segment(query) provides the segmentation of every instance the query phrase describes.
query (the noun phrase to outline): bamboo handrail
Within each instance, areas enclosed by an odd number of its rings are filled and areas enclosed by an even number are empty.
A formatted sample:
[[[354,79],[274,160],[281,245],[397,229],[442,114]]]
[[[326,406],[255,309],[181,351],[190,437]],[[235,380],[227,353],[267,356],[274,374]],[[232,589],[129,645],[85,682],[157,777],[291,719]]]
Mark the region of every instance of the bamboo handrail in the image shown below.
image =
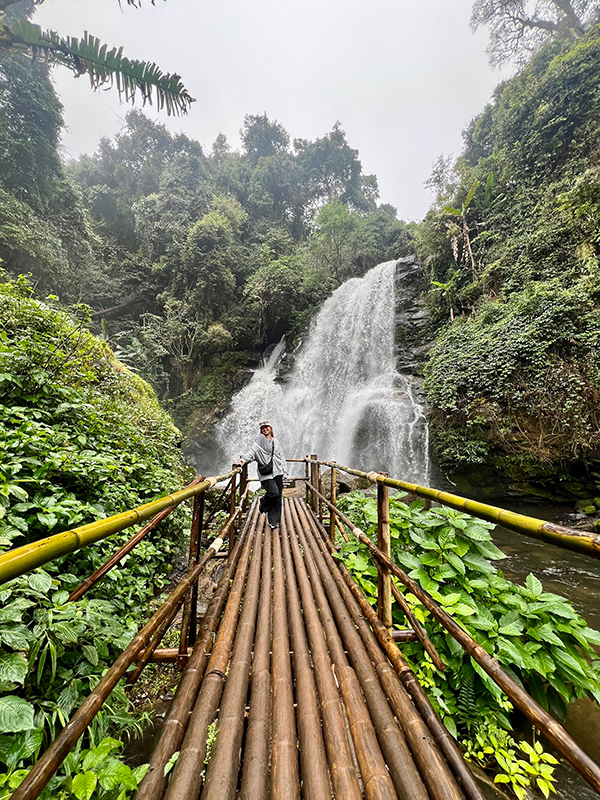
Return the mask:
[[[233,471],[220,476],[207,478],[195,486],[191,486],[128,511],[39,540],[14,549],[0,555],[0,585],[20,575],[57,558],[92,544],[147,519],[168,508],[179,504],[232,475]]]
[[[108,670],[92,692],[84,701],[64,728],[36,763],[12,796],[12,800],[33,800],[37,798],[116,686],[138,654],[147,644],[155,632],[172,612],[174,606],[180,604],[188,590],[201,573],[207,563],[223,544],[223,538],[217,538],[197,566],[183,579],[165,602],[136,636]]]
[[[176,506],[171,506],[157,514],[140,530],[95,571],[91,574],[73,591],[69,597],[69,603],[79,599],[106,574],[115,566],[146,536],[151,532],[157,528],[160,523],[170,515]],[[202,476],[197,476],[186,488],[194,486],[198,483],[203,480]]]
[[[588,555],[595,558],[600,558],[600,535],[591,532],[581,531],[524,515],[440,490],[383,476],[375,472],[365,472],[335,463],[336,469],[358,477],[366,478],[372,483],[381,484],[415,494],[419,496],[468,513],[480,518],[500,525],[511,530],[563,548]],[[318,461],[319,464],[331,466],[333,462],[325,461]]]
[[[598,793],[600,793],[600,768],[571,737],[559,723],[530,697],[524,689],[503,670],[499,662],[491,656],[415,581],[411,578],[378,548],[371,541],[361,529],[355,526],[349,518],[338,509],[335,509],[338,515],[357,539],[367,546],[379,563],[391,571],[427,609],[432,615],[461,645],[533,724],[561,753]],[[329,501],[321,494],[321,500],[330,506]],[[312,492],[318,492],[309,483]]]

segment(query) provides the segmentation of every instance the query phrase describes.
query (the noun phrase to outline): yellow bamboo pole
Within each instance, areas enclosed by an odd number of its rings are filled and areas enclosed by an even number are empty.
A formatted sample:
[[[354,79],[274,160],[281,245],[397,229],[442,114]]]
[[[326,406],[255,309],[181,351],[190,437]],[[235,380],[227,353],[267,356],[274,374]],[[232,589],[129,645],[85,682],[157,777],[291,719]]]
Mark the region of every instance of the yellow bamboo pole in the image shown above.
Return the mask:
[[[403,490],[497,524],[514,531],[566,549],[585,554],[600,559],[600,534],[577,530],[520,514],[443,491],[383,476],[374,472],[365,472],[336,464],[337,469],[359,477],[364,477],[373,483],[380,483],[389,487]],[[327,465],[331,462],[320,462]]]
[[[234,474],[230,472],[224,475],[207,478],[200,483],[138,507],[134,509],[39,540],[7,552],[0,556],[0,585],[20,575],[57,558],[94,543],[146,519],[171,506],[175,506]]]
[[[378,547],[391,559],[390,511],[388,487],[383,484],[378,484],[377,489],[378,537]],[[376,561],[378,576],[378,615],[390,633],[392,629],[392,579],[390,571]]]

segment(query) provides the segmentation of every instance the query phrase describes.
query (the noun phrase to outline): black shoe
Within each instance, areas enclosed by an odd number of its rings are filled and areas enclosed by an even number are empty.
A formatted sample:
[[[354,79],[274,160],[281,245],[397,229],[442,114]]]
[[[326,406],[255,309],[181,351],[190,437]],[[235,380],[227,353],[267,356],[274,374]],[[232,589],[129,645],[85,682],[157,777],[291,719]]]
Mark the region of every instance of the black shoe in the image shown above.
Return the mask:
[[[274,530],[278,528],[279,526],[276,524],[271,524],[269,523],[271,530]]]

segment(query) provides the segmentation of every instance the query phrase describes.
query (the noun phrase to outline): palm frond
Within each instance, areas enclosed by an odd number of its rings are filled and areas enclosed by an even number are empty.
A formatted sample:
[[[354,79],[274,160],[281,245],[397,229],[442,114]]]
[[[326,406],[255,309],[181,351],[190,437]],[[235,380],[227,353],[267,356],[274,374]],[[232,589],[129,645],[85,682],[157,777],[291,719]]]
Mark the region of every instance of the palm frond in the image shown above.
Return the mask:
[[[0,19],[0,48],[25,53],[51,63],[58,63],[70,68],[78,75],[87,74],[94,89],[107,84],[116,88],[120,96],[128,102],[134,102],[138,91],[144,102],[152,104],[154,97],[158,109],[165,108],[168,115],[185,113],[194,100],[183,85],[178,74],[164,74],[156,64],[125,58],[120,47],[110,49],[85,31],[83,38],[63,37],[53,31],[42,31],[39,26],[21,18],[10,22]],[[140,0],[126,0],[132,5]]]

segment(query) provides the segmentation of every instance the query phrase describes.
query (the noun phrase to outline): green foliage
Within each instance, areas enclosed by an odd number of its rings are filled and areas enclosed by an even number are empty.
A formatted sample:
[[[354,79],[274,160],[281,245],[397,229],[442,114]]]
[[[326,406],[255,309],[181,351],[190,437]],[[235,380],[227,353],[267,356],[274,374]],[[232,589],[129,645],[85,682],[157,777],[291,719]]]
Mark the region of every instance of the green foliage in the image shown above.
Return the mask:
[[[242,153],[233,151],[220,135],[208,156],[197,143],[182,135],[174,136],[139,112],[129,112],[123,132],[112,141],[104,140],[96,153],[69,165],[69,174],[77,183],[103,245],[103,278],[94,285],[93,304],[105,307],[105,335],[125,362],[141,372],[163,396],[176,400],[173,409],[179,420],[202,395],[206,377],[219,372],[224,361],[246,367],[257,359],[257,352],[287,333],[292,337],[303,333],[317,307],[344,279],[362,275],[376,263],[410,253],[411,233],[390,205],[376,208],[377,187],[373,176],[364,176],[357,152],[350,147],[339,123],[325,136],[313,142],[297,139],[290,148],[290,136],[280,124],[264,115],[247,115],[242,132]],[[221,381],[225,394],[217,398],[222,406],[234,381]]]
[[[147,384],[118,362],[106,343],[88,333],[88,308],[73,308],[74,317],[32,299],[32,289],[24,278],[0,287],[0,551],[136,506],[180,486],[185,475],[178,446],[180,435]],[[69,594],[121,544],[131,536],[130,530],[109,539],[108,546],[89,547],[0,586],[0,758],[6,769],[0,776],[0,797],[17,786],[42,746],[46,747],[136,633],[156,592],[166,585],[172,557],[179,550],[183,525],[189,521],[187,509],[180,509],[81,600],[69,603]],[[91,724],[87,736],[90,749],[81,752],[81,742],[65,763],[64,773],[54,778],[46,791],[47,798],[121,800],[134,791],[141,777],[110,754],[120,743],[105,738],[113,727],[123,734],[139,729],[141,723],[129,713],[129,701],[119,686]]]
[[[111,737],[105,737],[98,744],[87,749],[82,749],[81,740],[66,758],[57,775],[53,777],[41,795],[42,800],[116,800],[125,800],[132,797],[148,768],[148,764],[132,769],[120,760],[115,754],[122,746],[122,742]],[[16,738],[0,737],[0,759],[7,764],[7,771],[0,775],[0,800],[6,800],[12,791],[17,788],[26,776],[29,770],[22,765],[38,754],[42,740],[40,729],[36,729]]]
[[[165,74],[153,63],[127,59],[122,53],[122,48],[114,48],[110,50],[97,39],[86,32],[82,38],[64,37],[52,30],[44,31],[24,17],[12,13],[19,0],[4,0],[0,5],[0,48],[14,55],[23,55],[68,67],[78,76],[87,74],[94,89],[105,85],[116,86],[119,96],[133,103],[138,91],[144,102],[151,103],[154,98],[159,109],[164,107],[168,114],[185,113],[193,101],[177,74]],[[137,6],[137,2],[128,0],[129,4]]]
[[[590,629],[565,598],[544,591],[541,582],[531,573],[522,587],[506,580],[492,562],[506,557],[493,543],[490,535],[491,525],[445,507],[424,511],[420,500],[408,506],[395,497],[391,499],[392,556],[438,603],[545,709],[564,719],[567,704],[586,695],[600,702],[600,666],[594,646],[600,643],[600,632]],[[516,744],[502,731],[511,731],[512,704],[497,685],[445,630],[440,627],[416,598],[399,585],[415,615],[424,626],[447,668],[444,673],[438,672],[418,641],[401,648],[449,730],[485,765],[491,760],[486,749],[494,737],[506,753],[494,764],[515,788],[541,781],[549,790],[552,778],[549,756],[542,757],[537,744],[533,754],[519,745],[529,757],[528,767],[515,757]],[[367,548],[354,539],[342,546],[340,555],[373,604],[377,596],[376,571]],[[344,496],[339,503],[357,525],[376,541],[377,512],[375,499],[356,493]],[[398,626],[406,625],[400,609],[393,613]]]
[[[600,209],[600,183],[596,155],[599,134],[600,84],[595,65],[600,57],[600,29],[594,27],[574,45],[559,38],[543,48],[522,72],[498,88],[493,103],[466,129],[464,150],[451,175],[440,163],[431,183],[438,190],[438,203],[418,230],[418,248],[427,261],[433,288],[428,298],[440,331],[427,368],[427,384],[432,410],[432,443],[446,470],[460,470],[482,461],[514,476],[556,479],[566,466],[583,471],[597,460],[600,426],[597,408],[600,397],[599,338],[600,282],[598,216]]]

